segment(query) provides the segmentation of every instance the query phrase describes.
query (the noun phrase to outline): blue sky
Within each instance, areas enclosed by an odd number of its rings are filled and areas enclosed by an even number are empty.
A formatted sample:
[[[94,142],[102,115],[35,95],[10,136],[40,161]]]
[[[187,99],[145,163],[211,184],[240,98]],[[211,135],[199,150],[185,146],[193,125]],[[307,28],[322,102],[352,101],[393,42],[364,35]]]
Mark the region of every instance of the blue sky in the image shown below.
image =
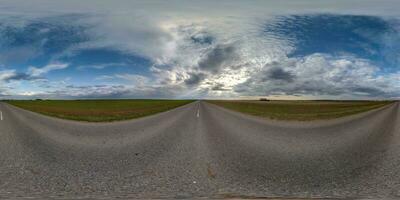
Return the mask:
[[[163,1],[120,1],[116,3],[109,1],[54,1],[42,0],[31,2],[5,0],[0,6],[0,98],[19,98],[23,99],[40,98],[70,99],[81,98],[254,98],[263,97],[291,99],[395,99],[400,97],[400,16],[396,9],[400,4],[395,0],[379,1],[338,1],[334,4],[326,1],[303,0],[295,1],[254,1],[250,3],[243,1],[220,1],[216,3],[211,1],[171,1],[167,3]]]

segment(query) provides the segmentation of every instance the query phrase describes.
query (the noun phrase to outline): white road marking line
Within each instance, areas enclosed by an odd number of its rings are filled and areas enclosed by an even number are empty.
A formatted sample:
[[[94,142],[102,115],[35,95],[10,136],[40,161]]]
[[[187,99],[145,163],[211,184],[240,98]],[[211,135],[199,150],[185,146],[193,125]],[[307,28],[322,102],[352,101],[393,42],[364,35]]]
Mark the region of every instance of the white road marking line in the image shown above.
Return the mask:
[[[199,108],[197,111],[197,117],[199,117]]]
[[[3,119],[3,115],[1,110],[0,112],[0,119],[2,122]]]

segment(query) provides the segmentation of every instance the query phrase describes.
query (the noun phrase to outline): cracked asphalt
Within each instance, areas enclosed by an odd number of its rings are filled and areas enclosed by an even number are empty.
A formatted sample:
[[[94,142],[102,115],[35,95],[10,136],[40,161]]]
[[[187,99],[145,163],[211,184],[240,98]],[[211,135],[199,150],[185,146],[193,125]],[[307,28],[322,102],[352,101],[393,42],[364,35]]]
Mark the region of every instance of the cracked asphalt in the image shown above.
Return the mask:
[[[138,119],[111,123],[86,123],[58,119],[23,110],[4,103],[0,103],[1,118],[0,123],[0,198],[105,198],[273,198],[277,197],[296,198],[400,198],[400,104],[396,103],[373,111],[334,120],[310,122],[293,122],[273,121],[250,116],[232,111],[201,101],[192,103],[163,113]]]

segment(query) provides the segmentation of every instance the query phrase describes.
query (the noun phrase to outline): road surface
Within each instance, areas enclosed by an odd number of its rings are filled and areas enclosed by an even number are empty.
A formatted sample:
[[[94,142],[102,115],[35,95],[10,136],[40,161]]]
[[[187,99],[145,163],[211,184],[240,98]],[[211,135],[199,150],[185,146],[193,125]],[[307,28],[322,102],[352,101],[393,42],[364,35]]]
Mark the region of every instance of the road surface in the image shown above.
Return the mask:
[[[236,197],[250,198],[255,197],[352,197],[375,198],[400,198],[400,105],[396,103],[380,109],[340,119],[310,123],[298,122],[276,122],[257,118],[238,113],[204,102],[199,101],[163,113],[139,119],[112,123],[84,123],[53,118],[20,109],[4,103],[0,103],[1,118],[0,123],[0,198],[34,197],[72,198],[99,197],[114,198],[194,198],[209,197],[213,198]]]

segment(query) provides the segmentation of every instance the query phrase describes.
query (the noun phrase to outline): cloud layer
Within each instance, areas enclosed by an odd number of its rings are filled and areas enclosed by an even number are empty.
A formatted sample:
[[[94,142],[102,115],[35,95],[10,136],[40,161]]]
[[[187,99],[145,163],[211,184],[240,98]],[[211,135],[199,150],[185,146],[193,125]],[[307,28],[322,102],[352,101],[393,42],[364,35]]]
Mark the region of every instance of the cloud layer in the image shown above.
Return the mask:
[[[40,3],[6,1],[0,6],[2,23],[0,25],[0,98],[235,98],[267,96],[281,98],[385,99],[400,98],[400,17],[395,9],[397,1],[339,1],[334,3],[301,0],[296,3],[257,1],[246,3],[238,1],[200,2],[157,2],[153,3],[122,1],[118,3],[107,1],[89,1],[81,3],[77,1],[44,1]]]

